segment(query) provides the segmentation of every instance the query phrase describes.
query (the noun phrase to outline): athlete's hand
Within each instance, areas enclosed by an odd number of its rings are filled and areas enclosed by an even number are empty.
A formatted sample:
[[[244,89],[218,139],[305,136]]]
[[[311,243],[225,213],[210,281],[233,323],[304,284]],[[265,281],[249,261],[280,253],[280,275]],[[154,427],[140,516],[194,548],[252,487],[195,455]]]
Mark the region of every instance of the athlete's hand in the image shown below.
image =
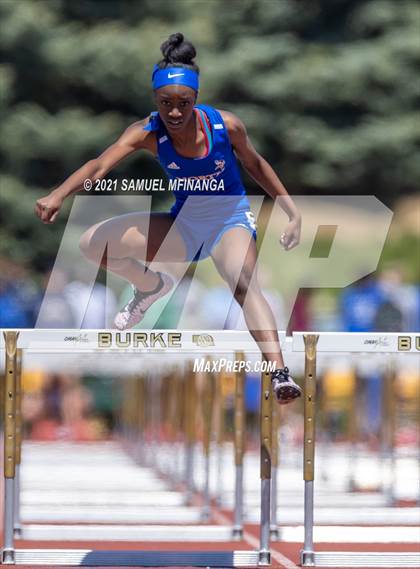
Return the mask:
[[[35,208],[35,214],[41,219],[43,223],[48,224],[52,224],[56,219],[59,213],[63,203],[63,199],[53,192],[52,191],[49,195],[39,199],[36,203]]]
[[[290,220],[285,230],[282,234],[280,238],[280,242],[284,249],[287,251],[293,248],[298,245],[300,241],[301,225],[301,218],[297,217]]]

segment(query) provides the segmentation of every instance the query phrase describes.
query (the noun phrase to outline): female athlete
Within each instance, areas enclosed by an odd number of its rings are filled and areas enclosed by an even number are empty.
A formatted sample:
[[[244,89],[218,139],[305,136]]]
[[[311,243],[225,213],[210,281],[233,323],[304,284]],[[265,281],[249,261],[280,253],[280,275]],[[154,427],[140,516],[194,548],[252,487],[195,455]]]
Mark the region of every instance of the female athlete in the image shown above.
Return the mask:
[[[115,327],[121,330],[131,328],[141,321],[148,307],[172,289],[174,282],[168,274],[153,271],[147,266],[152,260],[162,262],[196,261],[210,256],[242,308],[247,325],[267,361],[274,362],[277,369],[272,375],[273,388],[279,403],[287,403],[301,395],[301,389],[293,380],[283,362],[274,316],[259,286],[256,273],[257,254],[254,221],[240,176],[237,159],[261,187],[273,198],[282,196],[282,207],[290,219],[280,239],[286,251],[297,245],[300,237],[300,215],[288,193],[271,167],[256,151],[250,141],[243,123],[231,113],[196,103],[199,86],[199,70],[194,61],[196,50],[180,33],[174,33],[161,46],[163,58],[153,69],[152,82],[157,110],[148,117],[129,126],[119,139],[97,158],[87,162],[47,196],[36,201],[35,212],[44,223],[54,223],[66,197],[82,189],[84,180],[99,181],[123,159],[139,150],[147,150],[158,160],[174,185],[175,203],[169,213],[132,213],[105,220],[86,231],[80,241],[81,250],[90,261],[103,264],[109,270],[130,282],[133,287],[133,298],[115,317]],[[198,193],[196,183],[190,187],[185,182],[192,181],[208,185]]]

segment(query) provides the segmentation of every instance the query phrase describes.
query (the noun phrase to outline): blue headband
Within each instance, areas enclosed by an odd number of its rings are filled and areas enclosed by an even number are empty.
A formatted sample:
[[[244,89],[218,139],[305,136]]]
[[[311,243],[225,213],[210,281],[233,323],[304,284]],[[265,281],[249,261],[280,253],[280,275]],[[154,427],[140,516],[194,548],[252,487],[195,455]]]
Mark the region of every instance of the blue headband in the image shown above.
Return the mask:
[[[159,69],[158,65],[155,64],[152,75],[152,83],[155,90],[167,85],[175,85],[173,84],[183,85],[191,88],[197,92],[199,89],[199,77],[197,72],[193,70],[180,67],[168,67],[164,69]]]

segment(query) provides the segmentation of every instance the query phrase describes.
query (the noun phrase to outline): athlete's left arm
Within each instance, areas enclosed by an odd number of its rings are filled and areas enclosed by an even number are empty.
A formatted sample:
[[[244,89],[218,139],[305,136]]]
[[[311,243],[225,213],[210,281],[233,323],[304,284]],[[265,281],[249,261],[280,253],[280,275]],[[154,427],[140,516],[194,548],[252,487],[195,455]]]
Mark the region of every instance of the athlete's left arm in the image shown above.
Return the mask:
[[[284,186],[273,169],[269,164],[256,150],[249,139],[245,126],[240,119],[230,112],[225,111],[221,111],[222,116],[226,125],[231,143],[237,157],[245,169],[254,180],[274,199],[280,196],[282,198],[280,201],[281,206],[289,218],[289,223],[286,228],[280,239],[283,246],[287,251],[299,243],[300,238],[301,220],[301,216],[292,199]]]

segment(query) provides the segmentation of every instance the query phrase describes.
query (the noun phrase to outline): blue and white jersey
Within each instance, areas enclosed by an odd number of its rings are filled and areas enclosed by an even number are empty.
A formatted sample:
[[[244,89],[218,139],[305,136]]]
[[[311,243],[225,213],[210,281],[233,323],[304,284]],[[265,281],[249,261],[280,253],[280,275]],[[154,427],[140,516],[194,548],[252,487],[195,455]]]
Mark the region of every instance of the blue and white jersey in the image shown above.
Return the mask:
[[[152,113],[151,120],[145,129],[156,132],[158,159],[170,180],[170,186],[175,198],[175,202],[170,211],[176,225],[186,245],[186,260],[196,261],[210,256],[224,234],[231,229],[241,227],[248,231],[251,239],[256,239],[256,230],[255,221],[240,175],[238,164],[221,114],[214,108],[204,105],[197,105],[200,121],[205,131],[207,151],[206,157],[188,158],[177,153],[163,122],[158,113]]]
[[[245,189],[241,180],[239,169],[224,121],[219,111],[208,105],[196,105],[195,108],[204,112],[208,119],[211,129],[212,146],[209,153],[205,157],[193,158],[184,157],[176,152],[164,124],[157,113],[152,114],[151,123],[145,128],[156,132],[158,159],[170,180],[177,180],[177,184],[173,186],[173,191],[176,202],[172,211],[176,213],[180,210],[187,197],[194,195],[207,196],[213,195],[226,196],[244,196],[243,200],[239,200],[243,206],[249,208],[249,203],[246,197]],[[189,189],[178,181],[182,179],[197,180],[203,181],[208,180],[212,181],[211,188],[197,190],[197,185],[201,188],[207,188],[205,183],[197,184],[196,188]],[[222,179],[224,184],[219,183]]]

